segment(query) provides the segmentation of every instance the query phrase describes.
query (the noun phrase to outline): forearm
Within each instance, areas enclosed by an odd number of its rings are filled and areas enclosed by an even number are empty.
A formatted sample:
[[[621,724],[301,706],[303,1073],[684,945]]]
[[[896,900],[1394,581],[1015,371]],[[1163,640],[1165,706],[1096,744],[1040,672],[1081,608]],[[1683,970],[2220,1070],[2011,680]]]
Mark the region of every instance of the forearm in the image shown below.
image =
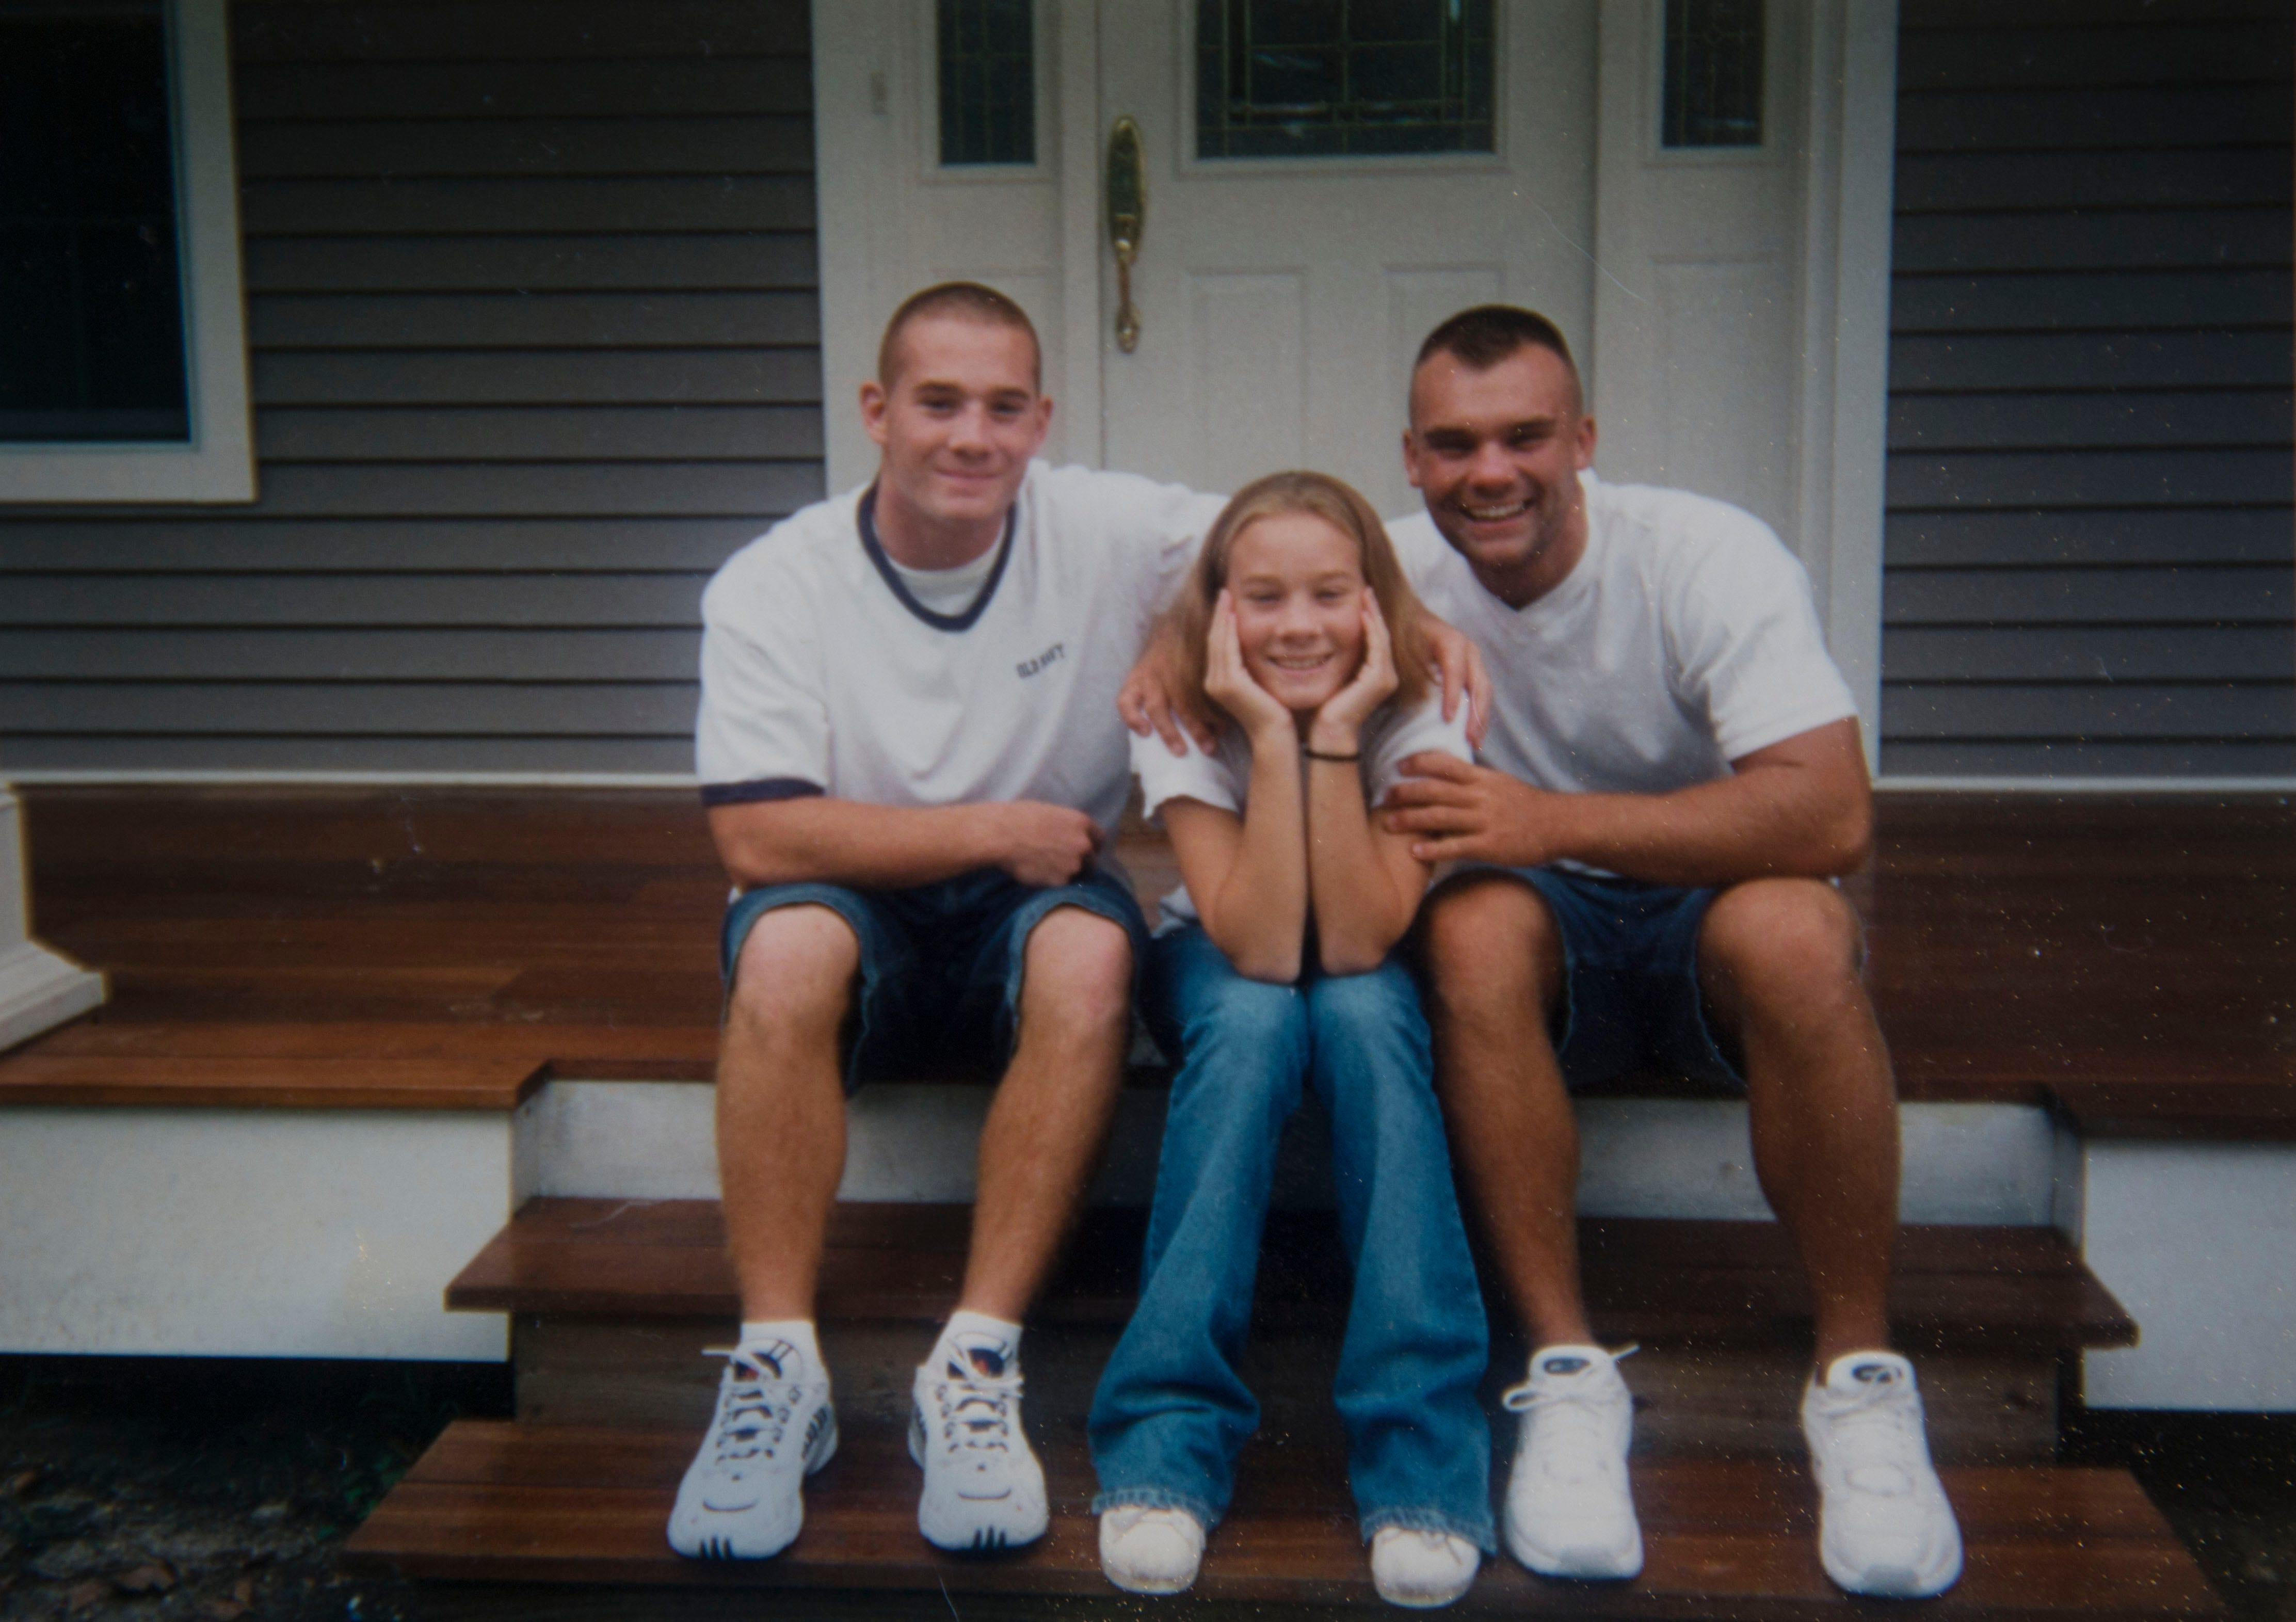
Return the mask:
[[[1424,888],[1426,868],[1405,856],[1402,863],[1416,882],[1406,882],[1388,858],[1372,828],[1357,774],[1350,765],[1316,763],[1311,766],[1307,808],[1308,891],[1322,969],[1334,974],[1365,973],[1378,966],[1408,927]]]
[[[722,863],[734,883],[743,888],[812,881],[889,889],[926,884],[998,863],[1002,855],[994,834],[994,805],[965,805],[934,807],[894,807],[817,796],[794,799],[711,807],[709,822]]]
[[[1816,796],[1806,792],[1789,769],[1748,771],[1664,794],[1552,794],[1539,799],[1544,860],[1570,859],[1646,882],[1690,886],[1727,884],[1766,876],[1830,877],[1852,872],[1863,864],[1870,840],[1870,799],[1866,794]]]
[[[1241,835],[1226,870],[1197,908],[1208,933],[1245,978],[1288,984],[1299,977],[1308,907],[1308,857],[1296,750],[1279,741],[1257,743]]]

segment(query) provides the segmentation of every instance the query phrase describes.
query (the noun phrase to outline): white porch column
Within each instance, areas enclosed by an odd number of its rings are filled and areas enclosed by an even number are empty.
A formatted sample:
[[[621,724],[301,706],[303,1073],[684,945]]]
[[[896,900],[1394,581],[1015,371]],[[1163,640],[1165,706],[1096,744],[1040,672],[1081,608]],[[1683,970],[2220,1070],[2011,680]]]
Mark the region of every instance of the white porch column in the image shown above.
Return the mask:
[[[101,1004],[108,995],[103,978],[40,945],[29,937],[29,888],[25,877],[18,801],[4,782],[0,782],[0,1050],[10,1048]]]

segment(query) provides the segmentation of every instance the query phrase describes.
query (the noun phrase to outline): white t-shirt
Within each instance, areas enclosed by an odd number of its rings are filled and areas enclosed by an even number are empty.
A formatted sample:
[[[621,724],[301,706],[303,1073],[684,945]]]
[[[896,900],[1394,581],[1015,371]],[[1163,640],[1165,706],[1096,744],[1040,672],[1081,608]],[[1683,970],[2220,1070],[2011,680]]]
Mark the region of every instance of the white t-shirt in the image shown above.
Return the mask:
[[[1127,796],[1126,732],[1115,700],[1154,617],[1177,587],[1223,500],[1134,476],[1033,463],[1021,486],[998,563],[959,614],[937,613],[910,594],[887,556],[864,544],[857,491],[803,509],[734,555],[705,591],[696,763],[705,804],[768,800],[816,793],[899,807],[1031,799],[1082,809],[1112,832]]]
[[[1166,801],[1182,797],[1242,815],[1253,762],[1250,741],[1239,726],[1225,727],[1215,750],[1208,756],[1187,736],[1185,755],[1174,757],[1159,735],[1131,738],[1132,767],[1141,781],[1144,813],[1153,818]],[[1467,762],[1474,758],[1465,733],[1466,707],[1463,702],[1452,721],[1443,720],[1439,692],[1406,710],[1388,707],[1375,712],[1361,733],[1359,771],[1367,806],[1379,806],[1401,777],[1400,762],[1423,750],[1442,751]],[[1174,921],[1197,922],[1199,915],[1183,884],[1160,899],[1166,928]],[[1309,764],[1302,755],[1300,764],[1303,776]]]
[[[1546,594],[1517,610],[1485,589],[1423,511],[1388,526],[1408,575],[1423,602],[1482,648],[1496,690],[1495,715],[1480,750],[1484,762],[1541,788],[1562,791],[1662,793],[1729,774],[1729,761],[1857,711],[1825,649],[1805,570],[1765,523],[1722,502],[1656,487],[1607,484],[1582,474],[1588,522],[1587,549],[1569,577]]]

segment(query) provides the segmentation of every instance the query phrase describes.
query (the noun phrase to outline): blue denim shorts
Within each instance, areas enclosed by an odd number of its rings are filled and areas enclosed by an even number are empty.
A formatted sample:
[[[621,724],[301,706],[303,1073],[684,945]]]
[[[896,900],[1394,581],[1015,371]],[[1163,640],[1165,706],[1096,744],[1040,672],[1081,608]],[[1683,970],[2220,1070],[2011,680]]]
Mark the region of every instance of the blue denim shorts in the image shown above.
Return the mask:
[[[721,973],[730,992],[742,945],[758,917],[777,907],[816,904],[836,912],[853,929],[860,946],[860,988],[845,1036],[845,1085],[849,1094],[865,1081],[996,1074],[1009,1059],[1015,1040],[1028,938],[1036,925],[1056,908],[1075,905],[1124,927],[1131,942],[1136,980],[1147,955],[1147,926],[1128,882],[1095,867],[1066,886],[1040,889],[1023,885],[997,869],[983,869],[914,889],[872,891],[818,881],[766,886],[745,891],[729,904],[721,933]]]
[[[1662,886],[1552,867],[1504,870],[1533,887],[1546,902],[1557,926],[1564,951],[1564,998],[1554,1044],[1567,1084],[1574,1089],[1594,1085],[1640,1069],[1672,1071],[1710,1085],[1742,1092],[1745,1081],[1719,1047],[1707,1022],[1698,979],[1697,942],[1705,913],[1718,892],[1715,889]]]

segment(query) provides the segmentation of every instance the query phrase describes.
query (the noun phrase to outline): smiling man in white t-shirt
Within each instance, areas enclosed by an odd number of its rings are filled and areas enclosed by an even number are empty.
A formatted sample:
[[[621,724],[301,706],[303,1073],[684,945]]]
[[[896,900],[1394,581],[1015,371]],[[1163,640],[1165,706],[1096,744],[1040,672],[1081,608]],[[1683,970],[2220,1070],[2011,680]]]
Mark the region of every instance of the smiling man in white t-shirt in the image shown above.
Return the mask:
[[[1600,483],[1589,471],[1596,435],[1565,342],[1542,316],[1496,305],[1463,312],[1429,336],[1414,373],[1405,460],[1426,511],[1390,528],[1420,596],[1484,649],[1497,697],[1478,767],[1437,755],[1416,757],[1391,800],[1390,826],[1424,835],[1417,855],[1472,864],[1431,897],[1423,924],[1425,981],[1442,1097],[1462,1178],[1533,1347],[1529,1376],[1508,1397],[1523,1417],[1505,1509],[1508,1545],[1532,1569],[1563,1577],[1629,1577],[1643,1560],[1625,1466],[1632,1405],[1611,1355],[1593,1343],[1579,1284],[1573,1207],[1579,1157],[1569,1089],[1652,1065],[1745,1091],[1759,1182],[1806,1264],[1816,1308],[1816,1363],[1802,1413],[1821,1493],[1821,1553],[1830,1576],[1853,1592],[1909,1595],[1939,1593],[1960,1573],[1959,1531],[1930,1462],[1911,1364],[1890,1350],[1886,1300],[1897,1221],[1898,1125],[1887,1052],[1862,985],[1860,922],[1830,880],[1863,864],[1871,835],[1871,798],[1853,701],[1824,650],[1805,575],[1769,528],[1741,510],[1678,491]]]
[[[882,460],[873,485],[798,512],[730,560],[706,591],[697,766],[716,845],[736,889],[722,937],[727,999],[718,1081],[718,1144],[726,1217],[744,1320],[711,1426],[680,1490],[668,1537],[686,1555],[751,1559],[776,1553],[799,1534],[802,1481],[837,1445],[829,1383],[813,1323],[816,1281],[845,1156],[845,1094],[862,1081],[969,1069],[1003,1072],[980,1143],[972,1242],[955,1311],[914,1380],[910,1451],[924,1470],[919,1526],[940,1547],[992,1549],[1030,1543],[1046,1529],[1046,1484],[1020,1421],[1020,1323],[1079,1200],[1117,1101],[1144,922],[1128,881],[1105,853],[1127,792],[1128,744],[1114,708],[1120,682],[1221,502],[1134,477],[1032,463],[1050,422],[1034,331],[1019,307],[987,288],[958,283],[924,291],[894,315],[860,408]]]

